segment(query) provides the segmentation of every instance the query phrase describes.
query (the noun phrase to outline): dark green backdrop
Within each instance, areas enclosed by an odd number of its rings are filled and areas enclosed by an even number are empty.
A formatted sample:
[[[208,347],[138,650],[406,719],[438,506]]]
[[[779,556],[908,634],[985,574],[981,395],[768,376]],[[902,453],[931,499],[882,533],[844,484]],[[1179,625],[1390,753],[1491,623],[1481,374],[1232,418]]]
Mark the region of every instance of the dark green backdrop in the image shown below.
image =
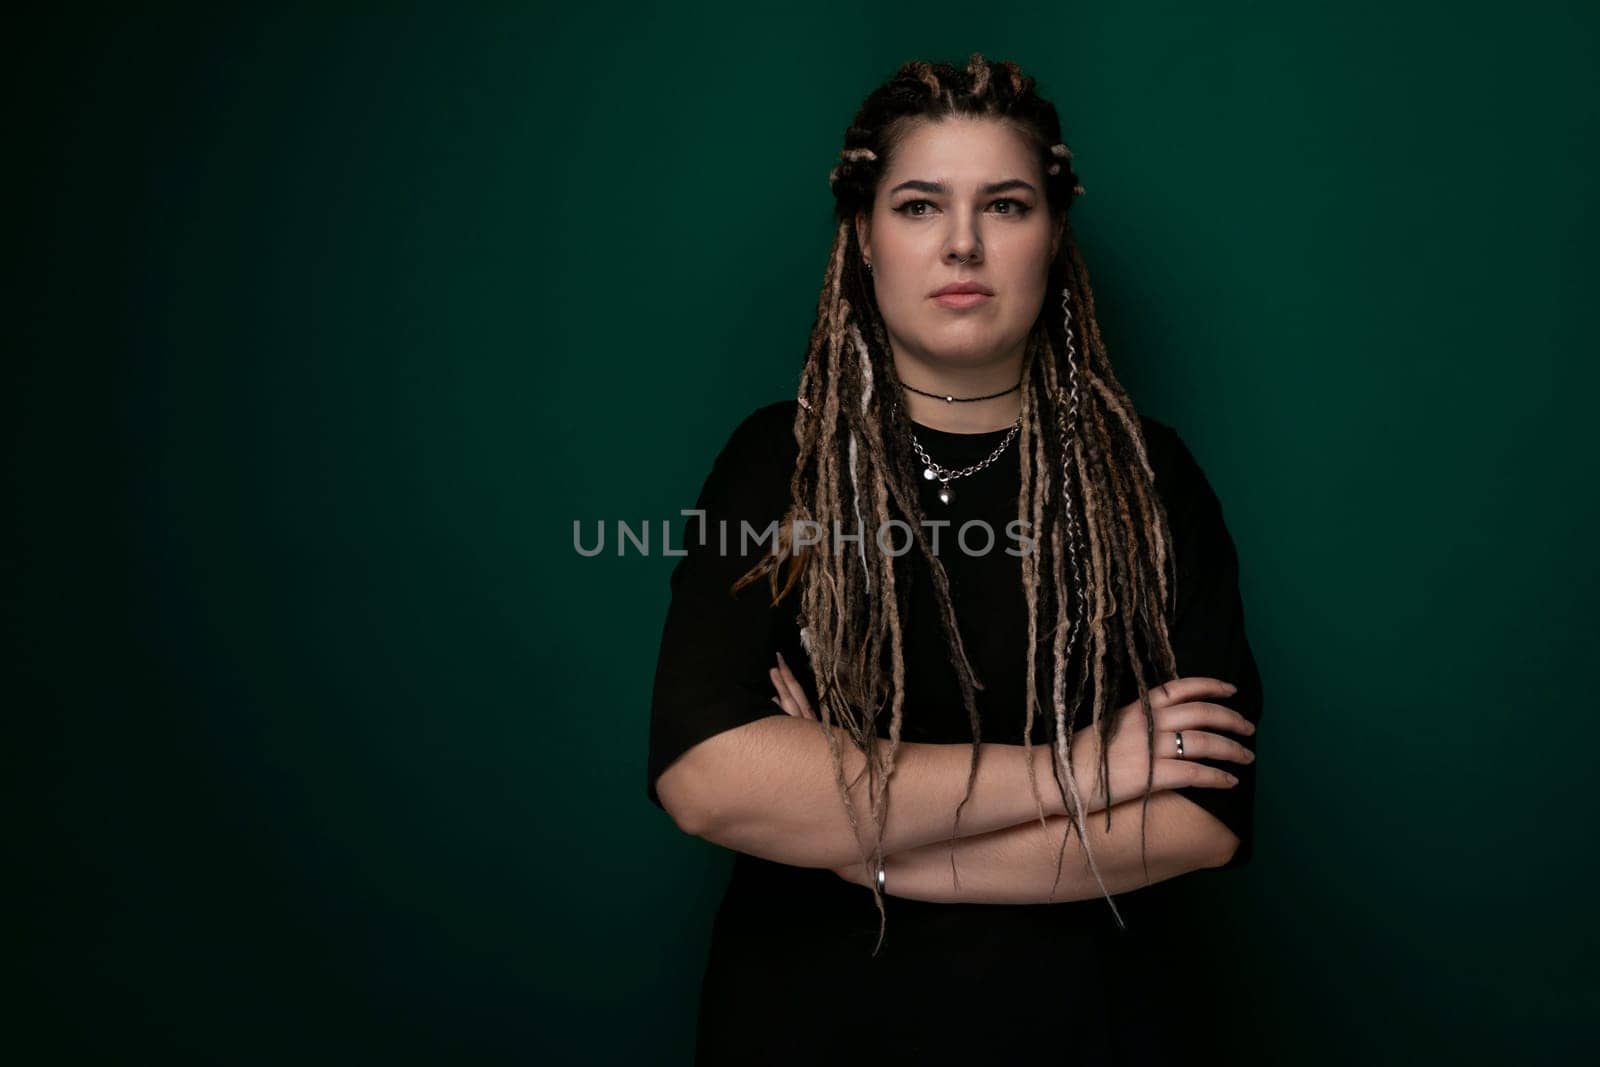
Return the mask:
[[[1588,5],[1157,3],[1057,3],[500,9],[33,19],[7,34],[7,663],[20,836],[11,855],[18,995],[7,1042],[37,1044],[27,1063],[84,1055],[247,1062],[687,1062],[705,940],[729,854],[679,833],[643,796],[649,687],[671,559],[576,555],[571,523],[675,518],[733,425],[754,406],[792,395],[829,239],[826,175],[859,98],[905,58],[1016,58],[1060,105],[1088,195],[1074,208],[1114,357],[1142,408],[1178,427],[1213,479],[1240,549],[1250,629],[1268,690],[1254,864],[1205,877],[1211,925],[1193,932],[1191,969],[1238,993],[1215,1025],[1252,1035],[1270,1062],[1577,1062],[1594,1056],[1599,989],[1593,899],[1594,389],[1596,14]]]

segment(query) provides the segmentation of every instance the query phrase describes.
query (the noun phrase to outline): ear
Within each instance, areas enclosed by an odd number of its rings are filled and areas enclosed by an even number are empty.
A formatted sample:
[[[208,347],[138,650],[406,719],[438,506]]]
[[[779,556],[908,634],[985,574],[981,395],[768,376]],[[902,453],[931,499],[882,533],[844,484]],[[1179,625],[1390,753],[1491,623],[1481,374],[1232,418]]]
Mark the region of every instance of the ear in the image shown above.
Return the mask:
[[[858,210],[854,221],[857,239],[863,254],[867,259],[871,260],[870,235],[870,220],[865,211]]]
[[[1053,263],[1059,252],[1061,241],[1064,233],[1065,221],[1064,216],[1053,228],[1051,243],[1050,259]]]

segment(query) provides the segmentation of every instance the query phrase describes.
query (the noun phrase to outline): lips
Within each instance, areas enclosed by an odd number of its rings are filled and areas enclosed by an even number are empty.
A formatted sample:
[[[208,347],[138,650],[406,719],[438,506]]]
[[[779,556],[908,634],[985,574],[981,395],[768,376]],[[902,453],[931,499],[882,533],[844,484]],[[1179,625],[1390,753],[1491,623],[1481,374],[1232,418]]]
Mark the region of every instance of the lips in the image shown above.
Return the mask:
[[[976,307],[985,303],[993,297],[993,290],[987,286],[975,281],[963,281],[948,284],[930,294],[931,298],[942,307],[953,309],[966,309]]]
[[[935,298],[948,295],[956,295],[975,294],[987,296],[993,296],[993,290],[983,284],[972,281],[950,283],[929,295]]]
[[[953,292],[939,295],[934,297],[934,301],[943,307],[956,309],[976,307],[989,301],[991,297],[987,294],[979,292]]]

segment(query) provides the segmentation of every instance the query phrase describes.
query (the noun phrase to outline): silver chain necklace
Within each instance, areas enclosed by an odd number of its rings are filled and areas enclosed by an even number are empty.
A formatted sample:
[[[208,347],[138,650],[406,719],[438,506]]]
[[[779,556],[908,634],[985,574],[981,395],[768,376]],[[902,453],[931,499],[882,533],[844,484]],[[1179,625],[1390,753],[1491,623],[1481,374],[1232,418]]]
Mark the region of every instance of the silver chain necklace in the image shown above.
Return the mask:
[[[913,431],[912,436],[913,447],[920,461],[924,464],[923,477],[929,481],[938,480],[941,484],[937,494],[941,503],[949,505],[956,495],[950,485],[951,481],[968,476],[994,463],[1006,449],[1019,431],[1022,418],[1019,414],[1006,436],[987,458],[978,463],[959,469],[946,468],[931,459]]]

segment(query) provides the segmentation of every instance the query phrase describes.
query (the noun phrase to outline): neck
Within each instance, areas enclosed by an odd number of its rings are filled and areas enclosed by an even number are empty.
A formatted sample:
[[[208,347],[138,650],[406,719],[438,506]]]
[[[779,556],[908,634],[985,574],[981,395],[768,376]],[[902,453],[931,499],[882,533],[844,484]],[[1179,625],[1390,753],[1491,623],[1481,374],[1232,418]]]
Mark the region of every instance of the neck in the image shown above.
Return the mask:
[[[913,421],[932,428],[954,433],[980,433],[1011,428],[1021,411],[1021,388],[1016,388],[1021,374],[1021,351],[1015,357],[996,363],[970,367],[941,366],[895,357],[896,371],[904,383],[923,391],[956,397],[956,403],[925,396],[907,389],[901,389],[901,403]],[[985,400],[961,402],[961,397],[986,396],[1008,389],[1012,391]]]

